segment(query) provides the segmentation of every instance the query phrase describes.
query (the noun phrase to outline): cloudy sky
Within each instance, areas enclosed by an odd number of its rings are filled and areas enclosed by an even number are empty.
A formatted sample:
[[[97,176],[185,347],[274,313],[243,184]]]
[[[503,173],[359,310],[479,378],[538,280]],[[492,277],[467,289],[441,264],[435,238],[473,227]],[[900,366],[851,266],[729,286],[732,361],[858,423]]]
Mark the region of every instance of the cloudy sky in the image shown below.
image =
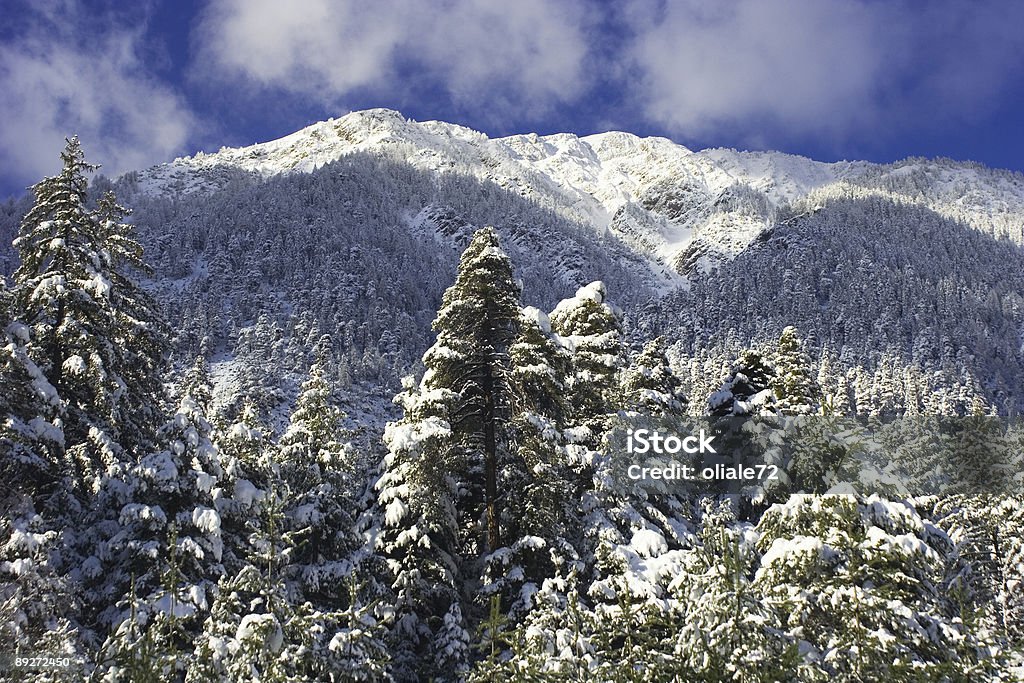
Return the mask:
[[[79,133],[89,159],[113,174],[190,153],[274,139],[318,120],[369,107],[391,107],[416,120],[440,119],[467,125],[495,136],[523,132],[596,132],[614,129],[668,137],[693,148],[718,146],[782,150],[824,160],[863,158],[885,162],[915,154],[977,160],[992,166],[1024,171],[1024,2],[1013,0],[516,0],[290,0],[0,0],[0,199],[55,171],[64,135]]]

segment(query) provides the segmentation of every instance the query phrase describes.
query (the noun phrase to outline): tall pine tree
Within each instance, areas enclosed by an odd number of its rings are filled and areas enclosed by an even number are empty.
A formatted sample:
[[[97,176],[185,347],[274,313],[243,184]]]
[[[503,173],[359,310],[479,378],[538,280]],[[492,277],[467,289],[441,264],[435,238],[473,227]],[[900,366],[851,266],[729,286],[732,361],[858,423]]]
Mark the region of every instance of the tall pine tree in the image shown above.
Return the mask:
[[[132,227],[121,221],[127,212],[109,193],[100,199],[96,209],[88,208],[86,174],[96,167],[86,162],[77,138],[71,138],[62,154],[63,168],[57,176],[46,178],[32,187],[37,201],[22,222],[15,244],[21,263],[14,275],[16,305],[32,335],[28,353],[63,402],[65,443],[71,467],[80,482],[93,489],[126,449],[136,457],[151,443],[160,417],[161,384],[159,374],[166,348],[166,330],[150,297],[131,279],[132,272],[144,269],[141,247],[134,238]]]
[[[422,358],[427,370],[417,388],[410,383],[399,399],[406,411],[402,421],[390,424],[384,437],[390,452],[385,461],[385,472],[377,484],[380,505],[385,511],[381,547],[395,571],[399,618],[395,628],[411,640],[416,657],[428,656],[431,663],[419,668],[419,675],[462,667],[451,657],[466,650],[461,644],[468,604],[459,604],[459,592],[460,576],[474,583],[483,571],[485,558],[503,547],[501,520],[511,492],[498,490],[501,471],[509,461],[508,422],[513,393],[509,370],[509,350],[519,329],[519,288],[513,277],[511,262],[500,248],[494,228],[478,230],[461,258],[455,283],[445,293],[434,326],[438,339]]]

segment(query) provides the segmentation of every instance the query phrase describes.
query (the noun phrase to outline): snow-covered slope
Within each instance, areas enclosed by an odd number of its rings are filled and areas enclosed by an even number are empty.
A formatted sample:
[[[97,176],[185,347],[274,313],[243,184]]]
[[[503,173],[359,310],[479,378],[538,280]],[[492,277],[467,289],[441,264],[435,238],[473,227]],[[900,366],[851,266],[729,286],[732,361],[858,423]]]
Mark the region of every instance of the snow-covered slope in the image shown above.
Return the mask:
[[[780,206],[820,201],[823,197],[870,191],[917,203],[983,231],[1024,243],[1024,179],[1018,174],[990,170],[974,164],[914,159],[889,165],[854,162],[824,163],[776,152],[741,152],[725,148],[695,152],[664,138],[640,138],[629,133],[611,132],[581,137],[567,133],[544,136],[529,134],[493,139],[465,127],[436,121],[414,122],[391,110],[374,109],[320,122],[278,140],[179,159],[143,172],[139,178],[148,192],[199,192],[217,188],[237,170],[269,176],[283,173],[308,172],[354,152],[386,153],[421,170],[462,173],[493,182],[600,232],[611,231],[662,271],[667,267],[683,273],[710,269],[738,254],[773,223]]]

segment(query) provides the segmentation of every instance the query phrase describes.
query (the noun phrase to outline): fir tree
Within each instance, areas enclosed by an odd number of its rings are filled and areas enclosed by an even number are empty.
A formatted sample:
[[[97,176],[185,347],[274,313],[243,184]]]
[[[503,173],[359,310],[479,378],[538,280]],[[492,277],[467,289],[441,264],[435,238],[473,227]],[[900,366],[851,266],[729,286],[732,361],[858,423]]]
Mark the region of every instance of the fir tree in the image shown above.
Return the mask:
[[[519,288],[513,277],[511,262],[498,246],[497,235],[492,228],[478,230],[461,258],[456,283],[446,291],[434,325],[439,338],[423,358],[427,369],[422,382],[428,389],[450,389],[459,395],[452,411],[452,427],[461,448],[470,453],[479,453],[481,462],[470,465],[481,470],[483,485],[473,492],[481,497],[486,521],[486,546],[491,552],[501,547],[499,497],[497,486],[500,451],[506,447],[507,437],[504,433],[511,396],[508,372],[508,350],[516,335],[519,317]]]
[[[607,292],[604,282],[597,281],[578,289],[574,297],[561,301],[550,315],[552,330],[560,336],[572,351],[572,371],[567,383],[568,403],[571,407],[570,422],[581,425],[618,408],[617,374],[624,364],[624,350],[621,338],[621,311],[606,302]]]
[[[758,523],[758,547],[764,552],[754,580],[769,601],[783,610],[788,631],[803,641],[804,659],[821,668],[825,675],[843,680],[878,680],[889,677],[899,680],[940,680],[947,676],[954,680],[985,680],[991,650],[986,635],[967,629],[959,615],[951,616],[952,600],[941,590],[953,548],[950,538],[909,504],[843,495],[821,496],[794,496],[789,502],[771,507]]]
[[[96,168],[85,162],[77,138],[70,139],[62,155],[63,169],[59,175],[45,179],[33,187],[36,203],[23,219],[15,246],[22,261],[14,276],[16,302],[32,335],[29,355],[63,401],[65,446],[79,481],[95,488],[99,476],[121,458],[121,449],[133,450],[150,445],[160,414],[161,383],[158,375],[166,348],[165,329],[150,298],[129,278],[129,271],[143,268],[141,249],[123,218],[126,213],[109,194],[100,199],[97,210],[87,209],[85,174]]]
[[[782,415],[805,415],[819,413],[821,398],[819,388],[813,374],[809,355],[804,351],[802,342],[795,327],[789,326],[784,329],[779,339],[774,359],[774,375],[772,384],[776,400],[776,408]]]
[[[488,589],[498,592],[492,599],[503,600],[509,611],[517,616],[529,609],[533,587],[557,573],[558,566],[577,554],[569,541],[579,523],[568,502],[577,497],[577,481],[566,461],[565,438],[562,430],[567,409],[564,394],[570,359],[568,352],[552,339],[548,316],[529,306],[523,311],[519,334],[510,350],[511,379],[515,400],[510,427],[512,446],[507,466],[502,469],[499,488],[507,494],[501,530],[509,552],[494,555],[488,570]]]
[[[434,325],[438,340],[422,357],[426,371],[418,388],[409,383],[398,399],[406,412],[401,422],[389,424],[384,437],[390,452],[385,461],[385,472],[376,485],[385,520],[381,549],[396,571],[395,589],[399,616],[395,628],[420,656],[430,651],[433,667],[448,667],[446,650],[437,650],[439,633],[451,642],[454,630],[462,628],[462,612],[459,605],[458,576],[480,575],[483,556],[502,548],[501,522],[507,493],[497,490],[501,472],[508,459],[508,413],[512,399],[508,354],[519,327],[518,287],[513,278],[510,260],[500,249],[493,228],[477,230],[462,257],[455,283],[446,291]]]
[[[721,385],[708,399],[709,414],[713,417],[743,417],[770,414],[774,412],[776,400],[773,389],[777,374],[758,351],[747,350],[742,353]]]
[[[121,586],[124,592],[113,609],[101,610],[101,618],[114,624],[113,635],[103,648],[117,671],[121,659],[137,647],[137,639],[158,647],[182,673],[186,667],[185,658],[176,658],[176,653],[191,651],[191,639],[198,631],[214,599],[217,581],[225,573],[221,510],[224,473],[219,453],[211,440],[212,427],[191,395],[185,394],[171,420],[157,434],[163,448],[147,455],[127,472],[128,490],[104,492],[104,500],[112,502],[123,496],[117,534],[105,543],[109,563],[102,577],[105,595]]]
[[[623,374],[621,388],[624,404],[627,409],[651,416],[681,415],[685,413],[688,405],[688,400],[682,390],[682,383],[670,366],[665,354],[666,342],[665,337],[658,337],[645,345],[642,350]]]

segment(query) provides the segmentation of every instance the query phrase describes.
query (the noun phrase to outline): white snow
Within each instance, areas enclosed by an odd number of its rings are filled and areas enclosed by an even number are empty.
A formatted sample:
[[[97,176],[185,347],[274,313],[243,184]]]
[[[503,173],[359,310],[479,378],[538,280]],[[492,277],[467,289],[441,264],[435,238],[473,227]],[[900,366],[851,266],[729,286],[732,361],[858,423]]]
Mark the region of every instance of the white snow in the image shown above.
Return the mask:
[[[629,546],[642,557],[651,558],[667,552],[668,546],[666,539],[659,532],[649,529],[639,529],[633,533]]]
[[[532,133],[493,139],[465,127],[436,121],[416,122],[387,109],[372,109],[317,123],[277,140],[185,158],[140,173],[140,188],[151,193],[210,192],[231,179],[224,169],[236,169],[265,176],[309,172],[349,154],[367,152],[394,157],[425,171],[471,175],[532,199],[571,220],[588,225],[600,233],[612,232],[647,259],[655,281],[666,287],[685,286],[686,280],[673,273],[671,264],[691,247],[699,247],[695,267],[707,271],[740,253],[770,225],[777,207],[804,202],[813,207],[819,197],[853,192],[880,193],[919,204],[993,234],[1009,234],[1019,240],[1024,197],[1012,174],[982,173],[965,163],[910,160],[886,166],[862,162],[825,163],[777,152],[742,152],[730,149],[711,149],[695,152],[662,137],[641,138],[628,133],[610,132],[581,137],[564,133],[542,136]],[[760,210],[734,199],[752,192],[764,199]],[[410,220],[424,225],[423,215]]]
[[[537,308],[532,306],[527,306],[522,309],[521,314],[523,319],[536,325],[546,334],[551,334],[551,325],[549,316],[544,312]]]
[[[262,500],[263,492],[254,485],[249,480],[243,479],[237,479],[234,484],[232,498],[241,505],[247,507],[252,505],[254,501]]]
[[[283,631],[276,617],[272,614],[247,614],[241,620],[235,634],[235,639],[240,642],[257,638],[261,640],[263,645],[268,651],[276,653],[280,650],[283,644]]]
[[[387,507],[385,515],[385,524],[388,526],[397,526],[402,519],[408,514],[408,507],[401,499],[396,497],[390,503]]]
[[[73,355],[64,360],[62,367],[63,372],[68,375],[84,375],[87,371],[87,363],[80,355]]]
[[[821,539],[811,536],[798,535],[792,538],[776,538],[761,559],[761,567],[757,573],[758,578],[775,563],[787,563],[793,560],[799,561],[802,557],[822,558],[826,559],[834,555],[834,551],[823,543]]]
[[[195,527],[209,534],[219,534],[221,525],[221,518],[215,509],[199,506],[192,511],[192,521]]]
[[[156,482],[172,482],[178,480],[179,472],[177,466],[171,454],[166,451],[162,451],[157,453],[146,456],[139,465],[142,474],[148,478]]]

